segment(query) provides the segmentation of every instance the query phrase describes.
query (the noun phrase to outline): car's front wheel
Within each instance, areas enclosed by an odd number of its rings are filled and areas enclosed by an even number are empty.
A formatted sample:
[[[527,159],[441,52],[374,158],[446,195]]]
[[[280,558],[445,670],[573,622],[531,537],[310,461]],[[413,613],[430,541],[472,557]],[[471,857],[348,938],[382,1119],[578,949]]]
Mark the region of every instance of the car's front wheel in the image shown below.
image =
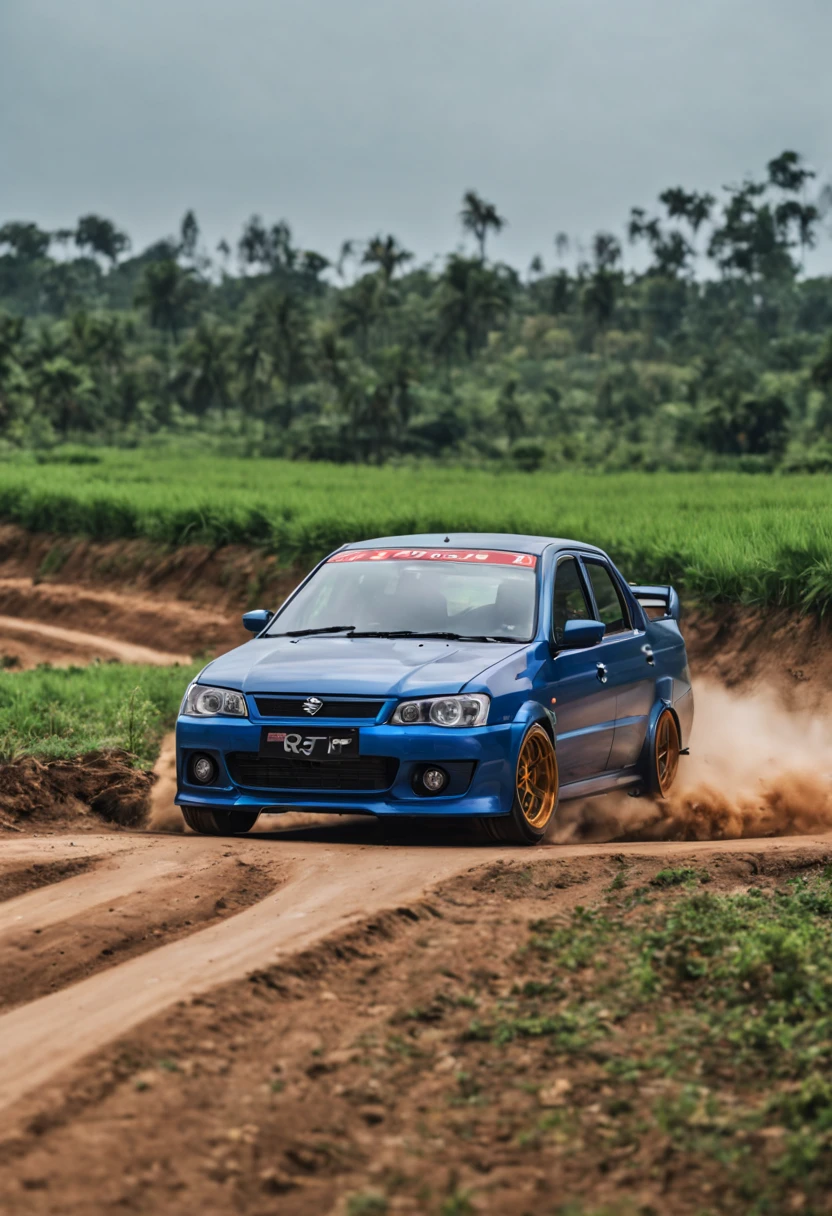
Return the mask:
[[[523,740],[518,757],[515,779],[515,794],[510,815],[492,818],[485,818],[481,821],[487,835],[492,839],[510,843],[533,845],[542,841],[557,808],[559,784],[557,760],[554,745],[546,730],[540,724],[536,723],[530,727]]]
[[[259,811],[246,811],[215,809],[198,809],[183,806],[182,812],[186,824],[196,833],[217,836],[231,836],[247,833],[254,827],[259,817]]]

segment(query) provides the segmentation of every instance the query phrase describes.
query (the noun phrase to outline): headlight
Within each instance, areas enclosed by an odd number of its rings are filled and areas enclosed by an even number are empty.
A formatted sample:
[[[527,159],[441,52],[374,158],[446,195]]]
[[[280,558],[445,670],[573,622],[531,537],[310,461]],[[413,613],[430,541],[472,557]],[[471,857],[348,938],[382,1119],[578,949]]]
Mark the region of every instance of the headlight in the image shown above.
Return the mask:
[[[239,717],[248,717],[246,701],[244,695],[237,691],[211,687],[193,683],[188,689],[183,700],[180,713],[184,715],[197,716],[212,716],[225,715]]]
[[[486,724],[490,703],[490,697],[482,694],[459,695],[403,702],[396,709],[390,720],[390,724],[407,726],[423,724],[454,728],[480,726]]]

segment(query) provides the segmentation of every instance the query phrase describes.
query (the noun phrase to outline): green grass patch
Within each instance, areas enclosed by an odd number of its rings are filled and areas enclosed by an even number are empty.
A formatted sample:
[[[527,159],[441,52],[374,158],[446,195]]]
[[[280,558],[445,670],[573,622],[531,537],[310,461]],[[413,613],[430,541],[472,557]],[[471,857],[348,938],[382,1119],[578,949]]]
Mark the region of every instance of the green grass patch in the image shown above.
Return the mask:
[[[688,867],[680,868],[667,868],[660,871],[650,880],[650,885],[657,887],[688,886],[696,883],[709,881],[709,877],[706,872],[701,872]]]
[[[808,1212],[827,1211],[832,1145],[832,873],[827,870],[789,881],[776,891],[721,895],[697,887],[703,876],[693,869],[661,870],[651,882],[666,889],[666,903],[627,903],[597,911],[579,908],[568,916],[533,923],[515,962],[538,973],[538,981],[515,986],[511,997],[480,1008],[476,1018],[458,1031],[460,1043],[489,1044],[492,1052],[511,1053],[519,1040],[541,1040],[541,1059],[570,1077],[560,1113],[540,1115],[518,1139],[538,1148],[552,1135],[563,1152],[573,1137],[582,1152],[590,1143],[601,1156],[616,1150],[645,1159],[657,1137],[681,1178],[710,1180],[716,1201],[701,1210],[765,1213],[794,1210],[796,1187]],[[495,1064],[482,1072],[466,1059],[469,1084],[487,1089]]]
[[[187,684],[199,667],[155,667],[96,662],[88,667],[61,669],[46,667],[19,673],[0,672],[0,763],[9,762],[28,753],[48,758],[63,758],[104,748],[120,748],[134,755],[138,764],[149,765],[155,760],[161,735],[172,725]]]
[[[832,604],[832,502],[826,477],[733,474],[666,474],[520,473],[432,466],[372,467],[189,455],[163,449],[148,451],[96,450],[97,464],[40,464],[26,458],[4,463],[0,499],[0,518],[37,531],[89,536],[103,540],[140,537],[175,546],[191,543],[256,545],[278,554],[284,563],[309,563],[342,543],[377,536],[438,531],[496,531],[574,537],[603,546],[632,581],[668,581],[702,599],[781,605],[823,612]]]

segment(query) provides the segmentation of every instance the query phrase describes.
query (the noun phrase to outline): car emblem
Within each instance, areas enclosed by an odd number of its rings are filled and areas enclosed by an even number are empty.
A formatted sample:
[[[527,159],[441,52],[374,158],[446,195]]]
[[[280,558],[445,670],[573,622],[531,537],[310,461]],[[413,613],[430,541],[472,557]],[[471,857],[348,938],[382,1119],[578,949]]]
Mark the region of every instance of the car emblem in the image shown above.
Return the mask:
[[[311,716],[317,714],[323,707],[323,702],[318,698],[313,696],[306,699],[303,703],[302,708],[305,713]]]

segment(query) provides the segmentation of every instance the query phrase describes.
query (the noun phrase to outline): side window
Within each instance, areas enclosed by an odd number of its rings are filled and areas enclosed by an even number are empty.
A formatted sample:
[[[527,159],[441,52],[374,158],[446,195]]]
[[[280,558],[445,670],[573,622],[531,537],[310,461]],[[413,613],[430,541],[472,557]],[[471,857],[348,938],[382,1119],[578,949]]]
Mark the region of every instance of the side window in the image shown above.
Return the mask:
[[[584,620],[591,619],[590,609],[585,595],[577,562],[573,557],[565,557],[558,562],[555,579],[553,610],[553,632],[555,641],[559,643],[563,641],[565,623],[570,620]]]
[[[585,567],[591,583],[598,611],[598,617],[606,626],[605,635],[626,631],[631,627],[626,607],[618,589],[608,569],[603,565],[595,561],[585,560]]]

